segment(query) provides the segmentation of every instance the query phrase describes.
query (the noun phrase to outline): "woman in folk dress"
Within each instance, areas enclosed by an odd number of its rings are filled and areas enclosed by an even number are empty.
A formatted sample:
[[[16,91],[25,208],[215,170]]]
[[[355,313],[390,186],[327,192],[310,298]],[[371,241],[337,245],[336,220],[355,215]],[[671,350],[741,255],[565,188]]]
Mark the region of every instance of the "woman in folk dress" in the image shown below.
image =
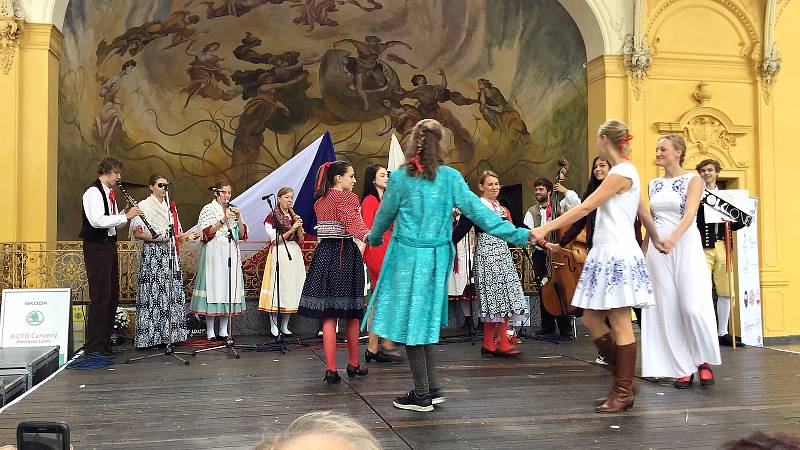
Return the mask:
[[[214,340],[218,337],[215,333],[215,317],[219,318],[219,338],[227,339],[229,335],[229,315],[241,315],[245,309],[244,284],[241,257],[237,242],[247,240],[247,226],[243,223],[239,209],[230,205],[232,191],[230,183],[226,181],[219,181],[213,187],[215,198],[201,209],[197,227],[202,230],[203,245],[198,264],[196,280],[191,303],[191,312],[206,316],[207,339]]]
[[[291,335],[288,325],[291,314],[296,313],[305,280],[306,272],[303,256],[300,246],[304,239],[303,222],[293,209],[294,191],[289,187],[282,187],[277,194],[277,207],[266,216],[265,221],[266,237],[271,243],[264,270],[258,309],[269,313],[272,336],[278,336],[279,332],[278,324],[280,315],[280,334]],[[275,276],[280,265],[280,280]],[[275,293],[279,286],[279,296]]]
[[[714,376],[709,364],[721,365],[715,313],[713,306],[711,280],[708,270],[700,234],[695,222],[704,186],[702,179],[696,173],[683,170],[682,165],[686,152],[685,141],[681,135],[671,134],[659,138],[656,150],[656,164],[664,169],[664,176],[651,180],[649,185],[650,211],[643,207],[640,214],[648,231],[649,245],[646,259],[654,283],[656,306],[643,312],[642,329],[642,377],[675,377],[674,387],[685,390],[691,385],[697,370],[701,386],[714,385]]]
[[[631,307],[651,307],[654,303],[652,283],[642,251],[635,239],[634,226],[640,200],[640,181],[635,166],[629,162],[631,136],[627,125],[617,120],[609,120],[599,127],[596,140],[598,156],[613,165],[596,191],[579,205],[552,221],[534,230],[534,237],[543,243],[551,231],[571,224],[597,209],[592,248],[589,252],[571,305],[584,309],[583,321],[600,353],[605,354],[612,352],[616,354],[615,380],[612,388],[605,397],[595,401],[597,413],[618,413],[632,407],[634,402],[633,380],[637,350],[631,319]],[[611,329],[605,324],[607,319]]]
[[[180,267],[177,252],[174,253],[171,266],[169,236],[167,232],[170,222],[174,222],[177,238],[183,237],[176,211],[172,210],[166,201],[166,189],[169,184],[166,178],[158,174],[152,174],[149,180],[151,195],[137,204],[158,236],[153,238],[139,216],[133,219],[130,228],[131,235],[135,238],[143,241],[136,302],[136,326],[135,345],[137,349],[185,341],[187,337],[186,314],[186,304]]]

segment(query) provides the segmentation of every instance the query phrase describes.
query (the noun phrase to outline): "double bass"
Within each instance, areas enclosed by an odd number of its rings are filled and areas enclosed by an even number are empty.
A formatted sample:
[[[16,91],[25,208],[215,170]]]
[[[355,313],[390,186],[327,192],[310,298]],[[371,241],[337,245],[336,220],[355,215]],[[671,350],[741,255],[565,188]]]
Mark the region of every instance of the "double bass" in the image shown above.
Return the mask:
[[[581,317],[583,309],[571,306],[571,300],[574,294],[587,254],[587,246],[585,230],[571,243],[563,248],[562,252],[556,255],[549,251],[546,256],[547,260],[547,275],[548,281],[540,290],[541,300],[546,311],[556,317],[567,316]],[[562,184],[569,169],[569,161],[565,158],[560,158],[559,163],[560,168],[555,178],[556,183]],[[550,200],[553,207],[553,220],[560,215],[559,206],[559,194],[554,188]],[[557,243],[570,226],[552,231],[549,238],[550,242]]]

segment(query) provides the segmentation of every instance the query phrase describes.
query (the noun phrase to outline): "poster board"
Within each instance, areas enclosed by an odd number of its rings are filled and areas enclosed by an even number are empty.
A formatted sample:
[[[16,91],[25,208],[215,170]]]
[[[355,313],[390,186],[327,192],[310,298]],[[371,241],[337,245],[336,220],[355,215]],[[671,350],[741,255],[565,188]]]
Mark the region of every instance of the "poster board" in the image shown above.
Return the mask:
[[[736,247],[738,258],[738,276],[737,283],[739,304],[739,323],[741,339],[744,344],[752,346],[763,347],[762,307],[761,302],[759,262],[758,230],[757,209],[758,201],[754,198],[748,198],[742,205],[742,210],[751,215],[753,219],[750,225],[741,229],[736,232]]]
[[[0,313],[0,347],[24,347],[59,346],[59,365],[66,363],[69,346],[69,326],[71,315],[71,291],[68,287],[61,289],[4,289],[2,293],[2,309]]]

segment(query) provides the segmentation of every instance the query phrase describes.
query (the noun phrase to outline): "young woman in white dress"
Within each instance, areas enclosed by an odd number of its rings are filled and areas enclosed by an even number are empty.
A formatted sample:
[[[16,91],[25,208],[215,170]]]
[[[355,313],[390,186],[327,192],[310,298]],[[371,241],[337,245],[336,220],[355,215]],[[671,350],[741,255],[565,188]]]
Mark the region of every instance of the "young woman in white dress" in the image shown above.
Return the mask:
[[[551,231],[569,225],[597,209],[592,248],[589,252],[571,304],[584,309],[583,321],[599,351],[606,354],[614,352],[616,356],[615,378],[613,387],[606,396],[595,401],[597,413],[619,413],[632,407],[634,402],[633,378],[637,351],[631,320],[631,307],[648,307],[654,305],[653,290],[643,254],[635,238],[634,225],[640,200],[640,181],[635,166],[629,162],[631,136],[626,124],[616,120],[610,120],[599,127],[596,143],[599,157],[613,165],[598,188],[578,206],[568,211],[555,220],[533,230],[534,238],[543,244]],[[611,326],[606,325],[607,318]]]
[[[271,242],[263,276],[258,309],[269,313],[271,333],[274,337],[279,335],[278,323],[280,314],[280,332],[284,335],[291,335],[288,325],[291,314],[297,313],[300,298],[305,280],[306,272],[303,255],[300,246],[304,240],[304,232],[302,218],[293,210],[294,192],[291,187],[282,187],[277,194],[277,205],[274,211],[270,211],[264,221],[267,240]],[[280,264],[280,281],[275,275]],[[280,299],[276,296],[278,284],[280,288]]]
[[[654,283],[656,306],[643,313],[641,338],[642,344],[642,376],[647,377],[672,377],[676,388],[683,389],[690,387],[697,369],[701,385],[714,385],[714,375],[708,364],[720,365],[721,361],[718,342],[715,312],[713,308],[711,280],[708,270],[699,231],[695,225],[696,215],[700,204],[704,183],[696,173],[683,170],[682,165],[686,152],[683,136],[671,134],[659,138],[656,150],[656,164],[664,169],[664,176],[649,181],[650,212],[643,204],[639,214],[648,232],[649,243],[646,259]]]

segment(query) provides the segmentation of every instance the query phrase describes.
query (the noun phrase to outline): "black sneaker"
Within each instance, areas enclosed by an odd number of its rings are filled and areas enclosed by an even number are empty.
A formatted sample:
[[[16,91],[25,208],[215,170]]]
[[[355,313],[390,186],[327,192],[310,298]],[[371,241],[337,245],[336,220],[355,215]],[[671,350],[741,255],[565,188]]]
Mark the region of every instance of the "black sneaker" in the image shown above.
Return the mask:
[[[434,410],[432,403],[430,394],[420,397],[412,390],[407,395],[396,398],[393,402],[394,407],[401,409],[422,412],[429,412]]]
[[[430,390],[431,402],[433,405],[437,405],[445,402],[446,400],[440,388],[435,388],[437,389],[432,389]]]

